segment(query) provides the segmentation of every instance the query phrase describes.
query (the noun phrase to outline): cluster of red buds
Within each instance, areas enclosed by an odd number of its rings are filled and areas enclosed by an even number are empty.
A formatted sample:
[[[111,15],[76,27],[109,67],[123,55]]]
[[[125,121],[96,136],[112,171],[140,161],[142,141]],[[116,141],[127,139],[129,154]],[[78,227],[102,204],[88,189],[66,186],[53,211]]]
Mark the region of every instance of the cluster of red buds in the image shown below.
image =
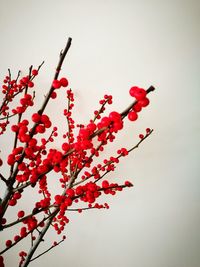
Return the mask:
[[[132,182],[127,180],[120,184],[104,177],[109,173],[114,171],[121,158],[127,156],[135,149],[154,131],[148,128],[145,134],[140,134],[137,143],[128,148],[121,147],[109,157],[97,163],[99,155],[103,152],[106,145],[114,141],[117,133],[124,129],[124,122],[127,117],[131,122],[137,120],[139,112],[150,103],[147,94],[154,90],[153,85],[146,90],[135,86],[131,87],[129,93],[134,99],[129,107],[122,112],[113,111],[105,115],[107,105],[112,104],[112,95],[106,95],[99,102],[100,108],[94,111],[94,117],[90,119],[86,125],[76,124],[73,118],[74,96],[66,77],[58,78],[62,64],[71,44],[71,37],[68,42],[63,52],[61,52],[59,61],[53,81],[40,109],[33,112],[30,118],[25,116],[28,108],[34,108],[35,102],[34,80],[38,73],[43,63],[35,70],[31,65],[28,76],[20,78],[20,72],[16,79],[12,79],[10,69],[9,75],[5,77],[2,87],[3,98],[0,110],[0,134],[4,135],[11,130],[13,137],[13,145],[6,159],[0,158],[0,177],[5,189],[4,197],[0,201],[0,230],[4,231],[10,227],[21,225],[13,237],[5,241],[5,248],[1,251],[0,255],[16,245],[25,238],[31,238],[31,246],[29,251],[19,251],[19,266],[24,267],[65,240],[65,236],[59,241],[54,241],[52,246],[37,256],[33,256],[38,246],[43,240],[48,229],[53,228],[59,235],[64,232],[69,221],[68,213],[73,212],[81,213],[89,209],[108,209],[109,205],[100,201],[102,195],[114,195],[127,187],[133,187]],[[66,87],[66,107],[63,111],[63,115],[66,121],[67,129],[62,135],[63,139],[59,149],[53,146],[54,139],[59,135],[59,129],[47,114],[46,107],[49,101],[56,98],[61,89]],[[25,200],[23,192],[29,187],[38,192],[38,197],[30,210],[25,212],[19,205]],[[59,178],[60,191],[55,194],[49,188],[49,175],[53,171]],[[19,207],[15,219],[9,221],[7,217],[7,210],[14,206]],[[9,173],[4,173],[2,168],[7,165],[10,169]],[[5,266],[5,260],[0,256],[0,267]],[[78,134],[74,133],[78,127]]]

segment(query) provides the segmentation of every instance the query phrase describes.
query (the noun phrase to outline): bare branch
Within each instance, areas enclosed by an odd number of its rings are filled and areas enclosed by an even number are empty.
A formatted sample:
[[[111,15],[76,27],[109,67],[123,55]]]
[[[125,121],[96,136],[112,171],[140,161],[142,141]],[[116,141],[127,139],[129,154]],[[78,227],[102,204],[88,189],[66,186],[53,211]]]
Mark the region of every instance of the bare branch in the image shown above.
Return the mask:
[[[0,178],[7,186],[7,181],[1,173],[0,174]]]
[[[57,243],[53,245],[48,249],[43,252],[37,256],[31,259],[30,262],[35,260],[48,252],[52,249],[54,248],[64,241],[64,239],[63,239]]]

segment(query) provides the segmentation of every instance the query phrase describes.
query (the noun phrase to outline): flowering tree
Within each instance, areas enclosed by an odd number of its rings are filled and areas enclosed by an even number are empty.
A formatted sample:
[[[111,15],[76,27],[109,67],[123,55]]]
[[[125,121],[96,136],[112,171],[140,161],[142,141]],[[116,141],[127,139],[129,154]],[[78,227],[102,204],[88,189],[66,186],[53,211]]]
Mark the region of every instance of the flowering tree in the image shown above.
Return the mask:
[[[63,62],[71,44],[71,38],[69,38],[65,48],[61,53],[54,77],[49,91],[44,100],[40,109],[34,112],[29,119],[27,111],[30,107],[34,107],[35,94],[33,90],[35,79],[38,74],[43,63],[35,70],[32,65],[27,76],[21,78],[20,71],[16,79],[12,79],[10,70],[3,82],[2,89],[3,98],[0,107],[0,135],[5,135],[12,131],[13,141],[13,146],[6,159],[0,157],[0,176],[1,182],[5,188],[5,193],[0,200],[0,230],[3,231],[11,227],[19,226],[14,237],[5,241],[4,247],[0,253],[1,255],[16,245],[25,238],[30,238],[32,244],[28,250],[19,252],[19,266],[24,267],[65,240],[64,234],[59,242],[54,242],[49,248],[35,257],[35,252],[49,229],[53,229],[59,234],[63,233],[69,220],[67,216],[70,211],[75,211],[80,213],[84,210],[109,208],[108,203],[100,204],[99,199],[102,194],[109,194],[114,195],[125,188],[133,186],[130,181],[126,181],[121,184],[111,182],[110,179],[105,179],[106,175],[114,170],[121,158],[126,156],[135,149],[152,133],[152,129],[147,128],[145,134],[140,134],[138,143],[128,148],[120,147],[113,156],[100,162],[93,161],[103,152],[105,146],[114,140],[117,133],[124,129],[124,121],[127,117],[131,121],[136,121],[141,110],[149,104],[148,94],[154,90],[153,85],[146,90],[133,85],[129,92],[133,99],[132,103],[122,112],[112,111],[105,117],[106,106],[112,104],[112,95],[106,95],[99,102],[101,107],[94,112],[94,117],[90,119],[86,125],[76,125],[72,117],[72,112],[74,104],[74,96],[72,90],[68,86],[68,80],[64,77],[59,77]],[[63,141],[60,149],[54,149],[53,143],[58,133],[57,127],[52,125],[52,120],[45,112],[48,103],[56,98],[61,88],[66,88],[66,107],[63,112],[68,126],[67,132],[63,133]],[[26,201],[24,192],[29,188],[38,192],[38,197],[30,210],[25,212],[20,206],[20,202]],[[48,186],[48,179],[50,172],[59,175],[60,191],[54,196]],[[13,206],[17,206],[18,210],[13,221],[7,221],[7,213]],[[5,266],[4,257],[0,256],[0,267]],[[78,128],[78,134],[74,133]]]

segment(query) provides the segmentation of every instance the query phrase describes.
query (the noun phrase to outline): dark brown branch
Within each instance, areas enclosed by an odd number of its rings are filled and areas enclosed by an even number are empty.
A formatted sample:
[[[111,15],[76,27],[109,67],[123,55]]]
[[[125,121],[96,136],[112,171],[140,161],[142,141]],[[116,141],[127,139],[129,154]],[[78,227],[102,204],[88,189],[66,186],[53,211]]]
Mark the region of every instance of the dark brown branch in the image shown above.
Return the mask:
[[[48,252],[52,249],[54,248],[64,241],[64,239],[63,239],[57,243],[56,244],[51,246],[51,247],[44,251],[34,258],[31,259],[30,262],[35,260],[42,256]],[[67,209],[67,211],[79,211],[81,209],[81,210],[85,210],[96,209],[95,207],[86,207],[86,208],[72,209]]]
[[[153,128],[151,131],[150,129],[150,132],[145,135],[143,139],[142,139],[134,146],[127,151],[130,152],[139,147],[139,145],[153,132]],[[94,176],[95,175],[92,175],[83,180],[79,181],[72,185],[75,186],[76,186],[80,184],[85,182],[87,180]],[[106,173],[105,171],[103,175],[102,173],[102,176],[95,180],[95,184],[96,183],[103,178],[106,174],[110,172],[112,170],[107,170]],[[112,163],[115,163],[111,161],[108,161],[107,163],[102,166],[103,167],[105,167]],[[119,154],[116,158],[118,159],[124,156],[120,154],[120,156]],[[79,169],[79,171],[78,174],[80,171]]]
[[[2,109],[6,103],[7,101],[7,97],[10,91],[11,87],[10,83],[9,83],[7,92],[6,93],[0,108],[0,116],[2,112]],[[11,81],[11,73],[9,68],[8,71],[10,81],[9,82]]]
[[[140,144],[151,134],[152,134],[153,130],[152,128],[149,133],[144,136],[145,137],[141,139],[135,146],[128,150],[128,152],[130,152],[139,147]]]
[[[108,101],[107,99],[102,105],[99,110],[95,116],[93,120],[94,123],[95,121],[100,114],[104,111],[104,107]]]
[[[15,113],[11,115],[8,114],[7,116],[0,118],[0,122],[2,120],[5,120],[15,116],[19,114],[17,113]]]
[[[70,47],[71,46],[72,38],[69,37],[65,48],[63,52],[61,50],[59,63],[56,69],[56,73],[55,78],[56,80],[61,69],[63,62]]]
[[[121,113],[121,117],[123,118],[127,116],[129,112],[137,102],[137,100],[135,100],[129,107],[122,112]],[[147,94],[155,90],[155,87],[151,86],[146,90],[146,92]]]
[[[52,249],[54,248],[64,241],[64,239],[63,239],[57,243],[54,245],[53,245],[48,249],[43,252],[37,256],[30,260],[30,262],[35,260],[48,252]]]
[[[2,229],[8,228],[17,224],[21,222],[22,222],[28,218],[30,218],[30,217],[38,214],[51,208],[56,207],[53,205],[48,206],[47,208],[43,208],[38,210],[36,210],[29,214],[25,216],[24,217],[17,220],[8,224],[2,226]]]
[[[7,181],[1,173],[0,174],[0,178],[7,186]]]
[[[32,257],[40,243],[43,239],[43,238],[50,226],[52,222],[54,217],[56,216],[59,211],[58,207],[49,217],[49,218],[45,226],[44,226],[37,239],[34,243],[34,244],[31,248],[22,266],[25,267],[27,267],[29,263],[30,262]]]
[[[8,247],[1,251],[0,250],[0,255],[1,255],[6,252],[6,251],[10,249],[21,241],[23,238],[20,238],[19,240],[13,243],[12,244],[12,245]],[[28,234],[25,236],[27,236],[33,232],[35,230],[37,230],[37,228],[35,228],[33,229],[26,233]],[[38,225],[43,222],[44,222],[49,219],[50,216],[47,217],[40,221],[40,223]]]
[[[58,78],[63,62],[68,51],[71,45],[72,38],[68,38],[68,40],[65,48],[63,52],[61,54],[60,52],[60,57],[56,70],[54,78],[55,81]],[[42,114],[46,107],[46,105],[47,105],[52,93],[54,89],[52,86],[51,87],[47,96],[46,97],[44,102],[42,106],[38,112],[40,114]]]
[[[83,208],[78,208],[74,209],[76,208],[72,209],[74,208],[68,209],[66,210],[69,211],[76,211],[83,210],[96,209],[96,207],[85,207]]]

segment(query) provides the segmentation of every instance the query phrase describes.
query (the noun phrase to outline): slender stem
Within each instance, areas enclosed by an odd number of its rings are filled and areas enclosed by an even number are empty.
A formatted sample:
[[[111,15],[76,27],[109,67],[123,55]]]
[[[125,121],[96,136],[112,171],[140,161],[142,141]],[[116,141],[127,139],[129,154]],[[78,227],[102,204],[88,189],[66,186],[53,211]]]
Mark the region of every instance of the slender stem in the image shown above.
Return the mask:
[[[27,267],[30,262],[32,257],[39,245],[50,226],[53,220],[53,219],[59,211],[59,209],[55,209],[55,210],[50,216],[46,224],[40,233],[37,239],[34,243],[29,252],[23,264],[22,263],[22,267]]]
[[[34,211],[30,214],[27,215],[22,218],[8,224],[2,226],[2,229],[8,228],[17,224],[24,221],[25,220],[30,217],[38,214],[42,212],[50,209],[51,208],[56,207],[53,205],[48,206],[47,208],[43,208],[39,210]]]
[[[0,109],[0,116],[2,112],[2,109],[7,102],[8,101],[7,97],[10,91],[11,87],[10,80],[11,82],[11,73],[9,68],[8,70],[9,78],[9,82],[8,89],[5,96],[1,106]]]
[[[153,132],[153,129],[151,129],[149,133],[144,136],[145,137],[141,139],[135,146],[128,150],[128,152],[130,152],[134,150],[139,147],[140,144]]]
[[[107,104],[108,100],[106,100],[102,105],[99,110],[95,116],[93,120],[94,123],[95,121],[100,114],[104,111],[104,106]]]
[[[68,38],[68,40],[65,48],[63,52],[60,53],[60,57],[56,70],[54,77],[54,81],[55,80],[58,78],[63,62],[68,51],[71,45],[72,38]],[[47,105],[52,93],[54,89],[52,86],[51,87],[40,110],[37,112],[40,114],[42,114],[46,107],[46,105]]]
[[[1,173],[0,174],[0,178],[7,186],[7,181]]]
[[[107,174],[112,171],[110,170],[106,170],[99,178],[94,181],[94,183],[96,183],[100,180]]]
[[[14,141],[13,150],[17,147],[18,137],[18,132],[16,132],[15,135]],[[20,122],[22,117],[22,116],[21,112],[19,115],[18,113],[18,120],[17,124],[19,125]],[[14,165],[12,165],[10,169],[10,175],[11,177],[13,172],[14,166]]]
[[[145,135],[144,138],[143,138],[134,146],[128,150],[128,152],[132,152],[134,150],[139,147],[139,145],[153,132],[153,128],[151,131],[150,129],[150,132]],[[76,186],[80,184],[85,182],[87,180],[94,176],[93,173],[92,175],[83,180],[81,180],[73,184],[73,186]],[[95,180],[95,184],[96,183],[101,179],[108,173],[112,170],[108,170],[104,172],[99,178]],[[102,166],[102,167],[106,167],[107,166],[111,163],[115,163],[111,161],[108,161],[107,163]],[[116,158],[118,159],[124,156],[120,154],[120,156],[119,154]],[[80,169],[78,173],[82,170]]]
[[[12,244],[11,246],[4,249],[5,250],[0,251],[0,255],[1,255],[6,252],[6,251],[10,249],[20,242],[20,241],[24,239],[26,237],[22,237],[24,238],[21,238],[17,241],[13,243]],[[35,230],[36,230],[40,231],[36,228],[33,229],[26,233],[28,234],[25,236],[27,236],[33,232]],[[47,216],[49,217],[45,217],[42,221],[41,220],[39,224],[43,222],[44,222],[49,219],[50,216]]]
[[[57,243],[58,244],[53,245],[48,249],[43,252],[37,256],[31,259],[30,262],[35,260],[48,252],[52,249],[54,248],[64,241],[64,239],[62,239],[62,240]]]
[[[63,239],[57,243],[54,245],[53,245],[49,248],[37,256],[31,259],[30,262],[35,260],[48,252],[52,249],[54,248],[64,241],[64,239]],[[83,210],[96,209],[96,207],[84,207],[86,208],[72,209],[67,209],[67,211],[79,211],[80,209]]]

